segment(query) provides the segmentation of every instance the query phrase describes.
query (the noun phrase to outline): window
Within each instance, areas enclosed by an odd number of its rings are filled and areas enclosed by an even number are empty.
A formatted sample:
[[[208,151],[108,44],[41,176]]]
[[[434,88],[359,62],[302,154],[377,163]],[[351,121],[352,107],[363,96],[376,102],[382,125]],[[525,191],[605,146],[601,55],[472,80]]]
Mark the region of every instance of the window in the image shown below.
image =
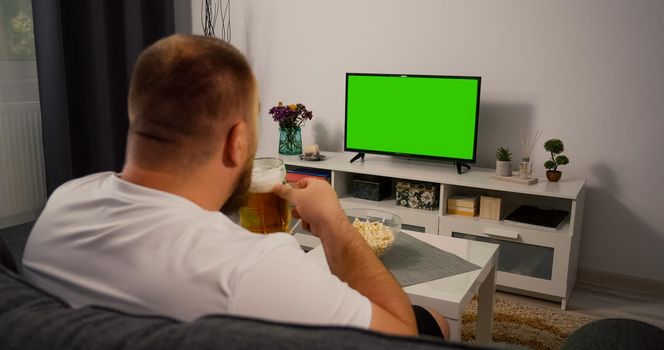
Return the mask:
[[[6,227],[34,220],[43,206],[46,198],[41,123],[31,4],[31,0],[1,0],[0,5],[0,228]]]

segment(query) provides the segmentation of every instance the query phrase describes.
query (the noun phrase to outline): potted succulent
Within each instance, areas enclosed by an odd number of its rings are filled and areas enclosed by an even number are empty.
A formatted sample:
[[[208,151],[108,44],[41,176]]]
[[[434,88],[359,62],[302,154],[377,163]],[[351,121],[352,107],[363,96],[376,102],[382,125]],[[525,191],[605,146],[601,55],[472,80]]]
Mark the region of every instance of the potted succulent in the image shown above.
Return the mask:
[[[512,154],[509,149],[509,147],[506,148],[502,147],[498,147],[496,151],[496,174],[499,176],[506,176],[504,177],[512,176],[511,158]]]
[[[546,161],[543,166],[547,169],[546,174],[548,180],[552,182],[557,182],[561,178],[562,172],[556,169],[561,165],[565,165],[569,163],[569,159],[564,155],[560,155],[564,150],[564,146],[563,142],[559,139],[550,139],[544,143],[545,150],[549,152],[551,156],[551,159]]]

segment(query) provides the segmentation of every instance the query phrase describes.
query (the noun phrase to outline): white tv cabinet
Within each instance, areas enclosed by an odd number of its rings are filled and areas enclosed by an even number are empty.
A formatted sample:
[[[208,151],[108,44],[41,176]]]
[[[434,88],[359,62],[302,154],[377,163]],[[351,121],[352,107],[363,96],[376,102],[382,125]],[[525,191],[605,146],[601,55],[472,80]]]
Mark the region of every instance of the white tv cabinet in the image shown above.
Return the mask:
[[[392,212],[402,217],[405,229],[494,243],[501,245],[498,264],[497,285],[499,289],[543,298],[561,302],[561,309],[565,309],[576,280],[578,258],[582,224],[585,193],[585,180],[564,177],[557,183],[552,183],[541,177],[536,185],[523,185],[491,179],[495,169],[472,168],[469,172],[457,175],[455,167],[448,164],[367,154],[364,161],[349,162],[355,153],[339,153],[325,152],[326,160],[318,162],[300,160],[298,156],[280,156],[288,167],[300,167],[331,170],[331,183],[344,208],[372,208]],[[475,217],[467,217],[447,214],[447,198],[457,194],[489,195],[502,198],[505,210],[501,214],[501,218],[519,205],[524,204],[567,210],[570,214],[561,227],[555,230]],[[398,179],[425,181],[440,185],[440,208],[436,211],[419,210],[396,206],[394,197],[378,202],[354,198],[351,194],[353,176],[358,174],[376,175]]]

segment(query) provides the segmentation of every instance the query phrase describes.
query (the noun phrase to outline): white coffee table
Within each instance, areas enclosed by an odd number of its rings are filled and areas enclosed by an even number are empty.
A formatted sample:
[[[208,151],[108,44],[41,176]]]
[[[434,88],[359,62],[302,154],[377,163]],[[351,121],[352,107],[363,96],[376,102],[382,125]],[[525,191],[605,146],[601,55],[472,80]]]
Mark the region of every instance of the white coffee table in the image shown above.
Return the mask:
[[[420,233],[404,230],[403,232],[443,250],[454,254],[481,267],[477,270],[431,281],[410,286],[403,288],[413,304],[426,306],[437,311],[448,319],[451,330],[450,338],[457,341],[461,340],[461,323],[463,311],[467,306],[475,293],[479,293],[476,338],[479,343],[490,343],[493,314],[493,302],[495,287],[495,277],[498,254],[498,245],[431,234]],[[308,253],[327,268],[327,264],[322,246],[317,246]]]

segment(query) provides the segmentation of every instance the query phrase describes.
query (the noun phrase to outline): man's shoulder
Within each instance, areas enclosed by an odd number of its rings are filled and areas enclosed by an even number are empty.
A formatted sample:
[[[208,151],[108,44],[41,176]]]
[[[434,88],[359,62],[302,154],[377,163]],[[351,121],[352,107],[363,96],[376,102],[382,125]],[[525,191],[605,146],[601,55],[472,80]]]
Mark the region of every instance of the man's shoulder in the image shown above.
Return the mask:
[[[60,193],[69,191],[90,186],[93,186],[102,182],[110,177],[116,174],[112,172],[100,172],[73,179],[68,181],[61,185],[54,191],[52,195],[56,195]]]

